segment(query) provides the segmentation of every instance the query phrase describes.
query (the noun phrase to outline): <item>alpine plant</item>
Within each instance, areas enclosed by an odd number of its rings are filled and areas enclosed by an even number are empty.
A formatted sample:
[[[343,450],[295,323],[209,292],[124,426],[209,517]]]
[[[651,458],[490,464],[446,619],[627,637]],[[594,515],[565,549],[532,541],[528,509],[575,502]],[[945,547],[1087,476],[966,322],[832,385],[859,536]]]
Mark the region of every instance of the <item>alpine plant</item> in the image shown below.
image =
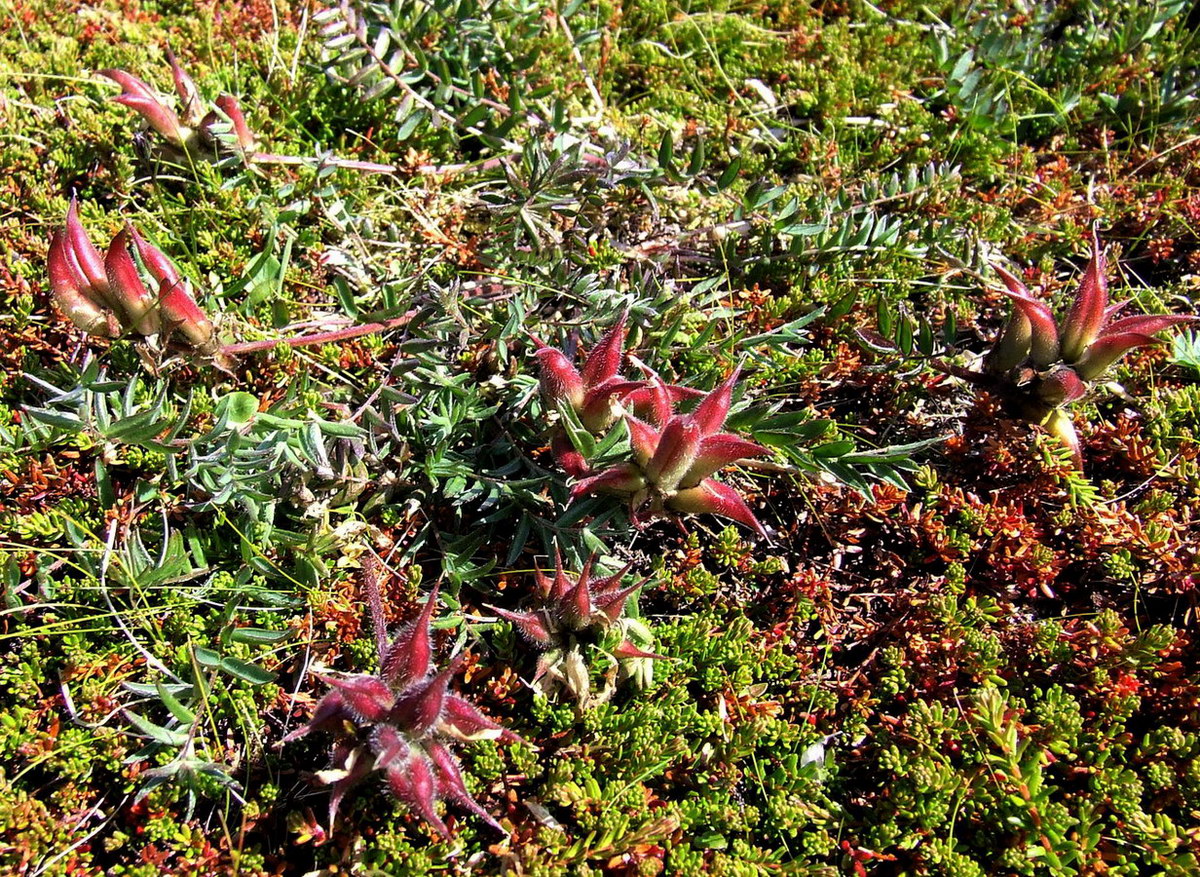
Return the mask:
[[[653,677],[652,661],[662,657],[647,650],[654,640],[651,632],[640,620],[623,616],[629,597],[645,584],[645,580],[621,587],[631,563],[611,576],[594,577],[596,554],[590,557],[576,578],[572,579],[564,570],[561,555],[556,551],[554,575],[550,576],[539,569],[534,571],[537,588],[536,605],[520,613],[493,606],[488,607],[508,621],[541,653],[533,681],[534,690],[549,696],[563,688],[580,703],[591,702],[588,652],[598,652],[625,678],[631,678],[640,688],[648,685]],[[615,691],[615,680],[611,681],[595,700],[605,701]]]
[[[675,513],[689,514],[710,513],[729,518],[766,537],[766,532],[737,490],[708,476],[739,460],[770,454],[765,447],[721,430],[726,420],[741,368],[701,400],[690,414],[676,414],[671,407],[669,390],[658,377],[652,377],[646,398],[658,401],[646,403],[657,423],[648,422],[631,413],[626,413],[633,459],[579,480],[572,488],[571,499],[593,494],[613,494],[628,498],[633,520]]]
[[[167,257],[142,237],[132,225],[127,225],[112,241],[103,256],[91,242],[80,221],[74,197],[67,213],[65,226],[55,232],[49,249],[47,263],[52,298],[67,317],[88,335],[116,338],[130,333],[164,341],[180,336],[187,346],[207,353],[214,348],[213,326],[190,293],[187,283]],[[141,264],[140,269],[131,252],[131,246]]]
[[[1081,443],[1069,414],[1063,408],[1087,394],[1090,383],[1102,377],[1105,371],[1131,349],[1160,343],[1153,335],[1169,328],[1199,319],[1193,316],[1145,315],[1116,318],[1128,302],[1109,303],[1105,256],[1097,235],[1093,230],[1092,254],[1065,320],[1058,321],[1049,306],[1035,298],[1018,278],[1000,266],[994,266],[1002,279],[1013,305],[1009,320],[983,362],[987,374],[1017,392],[1023,415],[1041,424],[1068,447],[1077,466],[1082,467]]]
[[[247,157],[254,150],[257,140],[250,130],[236,98],[225,93],[218,97],[214,107],[206,110],[196,84],[179,64],[174,54],[168,49],[167,54],[180,107],[178,112],[141,79],[119,68],[99,71],[123,90],[114,100],[136,111],[148,126],[163,138],[173,158],[215,157],[221,149],[220,130],[227,125],[240,151]]]
[[[380,666],[378,674],[319,674],[332,688],[319,702],[310,721],[284,737],[285,744],[317,731],[335,734],[330,767],[316,774],[320,781],[331,787],[329,822],[335,824],[339,805],[348,791],[376,771],[381,771],[392,794],[440,833],[448,837],[449,830],[435,807],[438,800],[446,799],[471,812],[500,832],[505,830],[468,792],[457,760],[449,746],[454,741],[493,739],[516,741],[522,739],[481,714],[469,701],[448,689],[458,661],[436,671],[432,659],[431,620],[437,601],[437,588],[430,595],[419,617],[391,640],[384,626],[377,571],[373,564],[363,570],[374,619]]]
[[[542,396],[548,407],[567,406],[589,433],[600,435],[622,418],[628,426],[634,460],[592,474],[589,461],[578,451],[562,427],[557,427],[551,439],[551,451],[560,466],[579,481],[572,487],[572,499],[597,492],[628,496],[635,519],[672,513],[711,513],[730,518],[765,536],[765,531],[736,490],[707,476],[738,460],[768,454],[767,448],[720,430],[727,417],[738,372],[707,395],[693,389],[668,384],[641,362],[634,361],[649,377],[640,381],[621,377],[626,313],[590,352],[579,370],[564,353],[537,340]],[[691,414],[679,415],[673,409],[678,402],[703,397]]]

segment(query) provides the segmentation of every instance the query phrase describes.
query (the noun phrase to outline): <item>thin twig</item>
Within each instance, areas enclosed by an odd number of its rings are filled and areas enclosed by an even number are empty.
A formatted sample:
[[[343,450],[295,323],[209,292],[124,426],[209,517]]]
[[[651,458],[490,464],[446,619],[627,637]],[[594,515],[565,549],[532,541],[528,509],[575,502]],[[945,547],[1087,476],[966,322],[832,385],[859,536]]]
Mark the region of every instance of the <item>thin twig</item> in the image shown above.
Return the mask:
[[[317,168],[333,166],[342,169],[362,171],[366,173],[393,174],[400,170],[400,166],[350,159],[344,159],[331,156],[291,156],[260,152],[249,154],[249,161],[254,164],[295,165],[313,166]]]
[[[405,326],[418,314],[419,309],[413,309],[400,316],[387,320],[357,325],[329,331],[286,338],[270,339],[227,345],[219,349],[217,353],[229,356],[236,356],[273,349],[281,343],[293,348],[313,346],[350,339]]]
[[[558,11],[556,15],[558,24],[571,47],[572,56],[578,65],[582,74],[584,82],[597,106],[597,112],[599,116],[603,116],[605,109],[604,101],[585,63],[564,15]]]
[[[124,805],[129,799],[129,795],[126,795],[119,805],[115,806],[92,831],[73,843],[43,861],[30,873],[30,877],[39,877],[43,874],[54,864],[88,842],[108,826],[118,814],[123,812]],[[103,802],[103,797],[76,823],[76,830],[91,816],[100,812],[100,807]]]
[[[369,551],[363,555],[360,579],[361,587],[366,593],[370,609],[378,653],[381,657],[387,654],[389,645],[380,582],[382,569],[380,561],[373,552]]]

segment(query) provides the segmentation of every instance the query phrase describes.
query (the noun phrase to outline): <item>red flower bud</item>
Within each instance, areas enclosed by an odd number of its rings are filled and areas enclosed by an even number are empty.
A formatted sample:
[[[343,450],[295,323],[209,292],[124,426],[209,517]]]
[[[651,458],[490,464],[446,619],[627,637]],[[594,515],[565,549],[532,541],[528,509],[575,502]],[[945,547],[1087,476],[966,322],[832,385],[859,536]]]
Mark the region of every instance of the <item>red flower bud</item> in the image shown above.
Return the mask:
[[[1031,333],[1029,354],[1036,366],[1045,368],[1059,359],[1059,345],[1057,325],[1053,313],[1049,307],[1036,299],[1009,292],[1007,294],[1017,308],[1031,324]]]
[[[644,469],[649,463],[659,446],[661,440],[661,436],[657,429],[633,416],[627,416],[626,422],[630,435],[631,448],[634,458],[638,465]]]
[[[240,148],[245,152],[251,152],[256,147],[256,139],[248,126],[237,99],[230,95],[224,94],[216,99],[216,104],[220,109],[230,120]]]
[[[502,833],[506,833],[503,827],[472,798],[465,786],[457,760],[445,745],[436,742],[428,745],[428,752],[433,762],[439,794],[469,810],[493,828]]]
[[[662,433],[657,449],[645,469],[646,478],[664,493],[673,492],[693,464],[700,446],[702,436],[701,429],[691,417],[675,416],[667,424]]]
[[[577,450],[565,432],[557,431],[551,438],[550,447],[551,453],[557,463],[570,477],[577,478],[585,477],[590,472],[590,467],[583,455]]]
[[[585,393],[582,379],[573,365],[561,351],[543,345],[535,353],[540,365],[542,395],[548,407],[556,407],[559,403],[564,401],[577,411],[582,408]]]
[[[610,623],[615,623],[623,613],[626,602],[631,595],[645,584],[644,580],[624,588],[595,596],[595,604],[597,609],[604,613]]]
[[[432,653],[431,628],[432,615],[436,606],[438,589],[435,585],[419,616],[397,636],[385,655],[381,656],[381,674],[391,686],[399,688],[426,677],[429,673]]]
[[[524,636],[538,646],[546,646],[552,642],[552,637],[547,627],[545,618],[536,613],[520,613],[507,610],[488,604],[484,604],[502,618],[511,621]]]
[[[726,420],[732,401],[732,393],[740,374],[740,365],[726,380],[702,399],[692,416],[703,436],[709,436],[718,432]]]
[[[1128,332],[1117,334],[1106,334],[1092,343],[1074,365],[1075,371],[1085,380],[1094,380],[1128,351],[1137,347],[1153,345],[1159,343],[1158,339],[1148,335],[1135,332]]]
[[[319,702],[310,721],[292,731],[283,738],[282,742],[287,743],[305,736],[315,731],[337,731],[345,721],[350,720],[352,716],[339,692],[335,690],[325,695]]]
[[[194,124],[199,120],[201,113],[201,104],[199,91],[194,81],[181,66],[172,50],[167,46],[166,53],[172,72],[172,76],[176,91],[180,99],[183,115],[190,123]]]
[[[572,500],[585,495],[596,493],[610,493],[620,495],[633,495],[644,489],[647,483],[646,477],[638,466],[632,463],[624,463],[612,467],[578,482],[572,487],[570,496]]]
[[[619,415],[620,411],[616,400],[631,391],[643,387],[642,382],[622,380],[618,378],[611,378],[601,384],[586,391],[582,406],[577,410],[582,423],[590,433],[599,434],[608,429]]]
[[[203,348],[211,343],[214,327],[190,294],[176,268],[162,252],[144,239],[133,227],[129,226],[129,236],[141,260],[152,277],[157,281],[159,290],[158,303],[164,332],[169,335],[172,330],[178,329],[194,347]]]
[[[561,553],[556,544],[555,551],[555,572],[553,580],[544,575],[540,569],[535,570],[535,576],[544,597],[549,598],[555,602],[563,601],[573,585],[564,569]]]
[[[1095,230],[1093,228],[1093,253],[1080,284],[1074,301],[1064,325],[1062,335],[1062,359],[1067,362],[1075,362],[1096,338],[1102,327],[1108,302],[1107,280],[1105,275],[1106,261]]]
[[[1087,388],[1084,382],[1071,366],[1060,365],[1052,369],[1049,374],[1040,379],[1036,391],[1039,397],[1048,404],[1056,406],[1069,403],[1077,400],[1086,394]]]
[[[52,296],[56,304],[73,323],[88,334],[103,337],[114,337],[109,325],[110,311],[87,294],[79,282],[80,278],[70,265],[67,254],[68,247],[65,230],[59,230],[54,236],[48,254],[48,271]]]
[[[140,273],[131,256],[128,247],[131,229],[127,227],[119,233],[110,245],[105,258],[106,275],[112,294],[129,317],[133,327],[142,335],[157,335],[161,328],[157,297],[147,290]]]
[[[356,723],[373,723],[382,720],[393,707],[393,696],[391,690],[381,678],[367,675],[355,675],[346,677],[328,676],[323,679],[338,691],[341,706],[346,710]]]
[[[585,563],[579,575],[575,585],[564,597],[560,611],[562,616],[573,629],[579,630],[590,626],[593,609],[591,597],[591,573],[596,556],[594,552]]]
[[[719,433],[704,438],[692,464],[680,483],[680,487],[692,487],[718,470],[739,460],[754,457],[770,455],[770,450],[758,444],[728,433]]]
[[[437,786],[429,759],[419,749],[412,749],[405,760],[392,763],[386,770],[387,779],[393,794],[412,809],[419,816],[431,825],[442,835],[448,837],[450,831],[435,810]]]
[[[417,682],[407,688],[397,697],[395,705],[388,717],[389,722],[399,725],[418,737],[422,736],[435,726],[442,716],[448,692],[449,681],[459,662],[454,662],[429,679]]]
[[[1177,315],[1141,315],[1124,318],[1112,323],[1105,328],[1101,337],[1131,333],[1151,335],[1174,326],[1198,321],[1200,317]]]
[[[614,378],[619,370],[623,357],[623,347],[626,335],[625,325],[628,317],[627,310],[617,322],[601,339],[585,360],[581,375],[584,387],[595,387]]]
[[[109,286],[103,258],[86,233],[79,218],[77,200],[73,194],[66,216],[66,235],[67,241],[82,274],[91,290],[103,298]]]
[[[660,376],[639,360],[633,359],[639,368],[651,377],[644,386],[629,393],[625,401],[636,417],[657,428],[663,427],[673,414],[673,406],[678,402],[702,397],[706,395],[703,391],[687,387],[666,384]]]

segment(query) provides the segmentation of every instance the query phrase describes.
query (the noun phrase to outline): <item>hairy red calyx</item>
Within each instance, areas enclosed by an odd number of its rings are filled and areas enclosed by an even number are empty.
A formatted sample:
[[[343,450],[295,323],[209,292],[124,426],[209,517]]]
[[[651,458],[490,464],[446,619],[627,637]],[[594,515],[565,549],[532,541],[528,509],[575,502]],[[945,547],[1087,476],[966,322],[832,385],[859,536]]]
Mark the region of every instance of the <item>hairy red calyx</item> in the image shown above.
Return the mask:
[[[701,399],[691,414],[674,414],[670,407],[658,411],[663,419],[660,427],[627,414],[633,460],[581,479],[572,487],[572,499],[600,492],[628,497],[634,518],[675,513],[710,513],[729,518],[765,536],[765,530],[737,491],[709,476],[736,461],[770,454],[765,447],[730,433],[720,432],[728,415],[734,390],[740,373],[740,369]],[[669,391],[655,375],[651,383],[661,399],[669,397]]]
[[[116,236],[102,256],[88,237],[79,219],[77,202],[73,198],[67,214],[65,227],[54,233],[47,258],[47,264],[52,297],[61,310],[80,328],[91,335],[111,338],[130,333],[167,340],[178,333],[189,347],[208,352],[214,347],[213,326],[188,290],[188,285],[168,258],[129,225]],[[131,248],[137,253],[138,262],[132,257]]]

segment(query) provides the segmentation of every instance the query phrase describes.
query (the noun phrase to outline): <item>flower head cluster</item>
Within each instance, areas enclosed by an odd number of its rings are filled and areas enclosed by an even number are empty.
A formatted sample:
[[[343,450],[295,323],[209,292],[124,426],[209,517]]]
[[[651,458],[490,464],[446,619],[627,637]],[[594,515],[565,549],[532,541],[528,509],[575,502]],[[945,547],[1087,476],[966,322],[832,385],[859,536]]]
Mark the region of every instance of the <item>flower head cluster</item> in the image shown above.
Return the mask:
[[[765,531],[736,489],[708,477],[718,470],[741,459],[770,454],[765,447],[721,430],[728,414],[740,370],[736,370],[727,380],[705,396],[690,414],[673,413],[667,387],[656,376],[651,382],[648,407],[655,420],[653,424],[631,414],[626,416],[634,459],[580,480],[572,489],[572,498],[601,492],[629,497],[634,516],[676,513],[710,513],[730,518],[765,536]]]
[[[618,664],[623,674],[645,684],[653,676],[649,662],[661,657],[647,650],[653,637],[643,622],[623,616],[628,598],[644,584],[645,580],[621,587],[630,564],[611,576],[593,578],[596,556],[592,554],[574,581],[564,570],[561,555],[556,552],[554,576],[535,570],[539,606],[523,612],[514,612],[493,606],[489,607],[501,617],[510,621],[541,653],[533,684],[544,692],[547,688],[563,686],[580,702],[589,699],[589,679],[583,649],[589,642]]]
[[[1069,416],[1059,409],[1087,394],[1088,383],[1095,380],[1129,350],[1159,342],[1153,335],[1176,325],[1198,319],[1192,316],[1146,315],[1115,318],[1128,302],[1109,304],[1105,256],[1097,236],[1093,233],[1092,255],[1065,320],[1060,323],[1049,306],[1033,297],[1023,283],[1011,273],[996,265],[1013,305],[1012,314],[996,343],[984,360],[987,372],[1021,388],[1031,413],[1068,445],[1078,464],[1081,460],[1080,444]]]
[[[548,405],[568,405],[588,432],[599,435],[622,417],[628,425],[634,459],[596,474],[562,429],[555,431],[550,448],[565,472],[581,480],[573,487],[572,498],[594,493],[610,493],[629,497],[635,516],[644,513],[652,516],[668,512],[716,514],[730,518],[763,534],[764,530],[735,489],[707,477],[721,468],[742,459],[770,453],[761,446],[721,430],[729,410],[738,372],[707,395],[689,388],[668,384],[640,362],[649,379],[632,381],[619,375],[624,356],[625,314],[588,355],[579,371],[563,352],[538,342],[542,394]],[[675,414],[677,402],[702,396],[692,414]]]
[[[197,85],[179,64],[173,53],[168,49],[173,81],[181,107],[181,113],[169,106],[142,80],[123,70],[111,69],[99,71],[122,88],[122,93],[114,99],[139,113],[147,124],[162,136],[172,148],[187,155],[216,155],[218,142],[217,126],[228,121],[240,149],[247,154],[255,148],[255,137],[249,128],[236,98],[224,93],[215,102],[215,108],[205,112]]]
[[[213,345],[213,326],[195,301],[178,271],[162,252],[145,240],[130,224],[114,238],[103,256],[92,243],[79,220],[76,201],[72,199],[65,226],[54,233],[48,255],[48,271],[52,296],[56,303],[75,324],[89,334],[104,337],[118,337],[127,332],[167,338],[177,331],[191,347],[206,350]],[[131,244],[151,281],[149,289],[130,251]]]
[[[321,781],[331,786],[330,823],[335,823],[338,808],[346,792],[376,770],[383,771],[393,794],[443,835],[450,834],[434,805],[444,797],[473,813],[500,832],[504,830],[468,793],[457,761],[448,746],[449,740],[521,739],[484,716],[462,696],[449,692],[449,683],[458,663],[433,673],[430,624],[437,597],[435,588],[418,619],[390,642],[377,621],[381,668],[379,674],[321,674],[332,690],[321,699],[310,721],[284,738],[284,744],[318,730],[337,734],[330,768],[317,774]],[[378,619],[378,596],[372,598]]]

